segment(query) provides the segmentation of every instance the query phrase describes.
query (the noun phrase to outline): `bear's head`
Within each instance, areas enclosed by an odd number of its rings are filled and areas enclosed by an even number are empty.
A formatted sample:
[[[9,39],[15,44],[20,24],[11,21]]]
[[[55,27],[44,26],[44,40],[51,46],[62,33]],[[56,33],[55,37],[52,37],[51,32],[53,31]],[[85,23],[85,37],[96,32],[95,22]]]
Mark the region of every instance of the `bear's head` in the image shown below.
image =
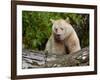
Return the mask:
[[[69,29],[70,31],[69,27],[70,29],[70,24],[65,20],[61,19],[55,20],[51,19],[52,24],[53,24],[52,28],[52,32],[54,36],[54,39],[58,41],[63,41],[67,35],[67,32],[69,35]]]

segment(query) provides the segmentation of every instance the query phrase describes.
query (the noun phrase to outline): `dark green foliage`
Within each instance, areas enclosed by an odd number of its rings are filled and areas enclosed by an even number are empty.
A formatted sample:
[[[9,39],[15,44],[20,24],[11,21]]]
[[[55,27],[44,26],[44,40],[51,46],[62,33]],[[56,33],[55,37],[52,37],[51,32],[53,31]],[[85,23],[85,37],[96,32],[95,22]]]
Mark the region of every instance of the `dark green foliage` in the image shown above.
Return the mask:
[[[22,14],[22,22],[23,30],[22,28],[23,32],[22,34],[23,38],[23,43],[25,46],[25,48],[36,50],[44,50],[46,43],[51,34],[52,30],[51,31],[52,25],[50,21],[50,19],[65,19],[68,17],[70,21],[71,25],[72,24],[78,35],[81,43],[81,47],[89,46],[89,16],[88,14],[84,14],[68,13],[60,13],[48,12],[44,12],[28,11],[23,11]]]

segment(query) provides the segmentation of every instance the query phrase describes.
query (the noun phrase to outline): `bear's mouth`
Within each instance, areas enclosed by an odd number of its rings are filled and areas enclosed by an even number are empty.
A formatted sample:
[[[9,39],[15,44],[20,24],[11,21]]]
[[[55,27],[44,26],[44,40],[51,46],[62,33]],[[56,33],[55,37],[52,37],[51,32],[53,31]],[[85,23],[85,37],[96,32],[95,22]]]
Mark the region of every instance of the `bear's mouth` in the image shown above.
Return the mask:
[[[55,39],[58,41],[61,41],[62,40],[60,35],[55,35]]]

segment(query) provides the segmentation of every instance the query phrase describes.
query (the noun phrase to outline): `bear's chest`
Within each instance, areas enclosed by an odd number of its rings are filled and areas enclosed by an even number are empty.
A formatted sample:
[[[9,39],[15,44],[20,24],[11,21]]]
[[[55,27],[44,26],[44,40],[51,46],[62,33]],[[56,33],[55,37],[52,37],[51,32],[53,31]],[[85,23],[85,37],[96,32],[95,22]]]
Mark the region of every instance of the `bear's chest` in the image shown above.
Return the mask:
[[[64,43],[60,44],[62,43],[54,43],[54,45],[52,49],[52,53],[59,54],[65,54],[66,53]]]

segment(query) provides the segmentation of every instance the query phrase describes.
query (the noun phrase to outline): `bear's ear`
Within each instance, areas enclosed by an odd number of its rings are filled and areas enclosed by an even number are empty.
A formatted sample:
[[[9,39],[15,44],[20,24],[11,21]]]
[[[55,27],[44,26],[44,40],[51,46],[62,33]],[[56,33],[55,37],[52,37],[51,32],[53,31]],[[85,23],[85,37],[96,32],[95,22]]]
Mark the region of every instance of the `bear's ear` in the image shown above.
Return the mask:
[[[55,21],[56,20],[50,19],[50,20],[53,24]]]
[[[70,23],[70,20],[68,16],[65,20],[66,22]]]

